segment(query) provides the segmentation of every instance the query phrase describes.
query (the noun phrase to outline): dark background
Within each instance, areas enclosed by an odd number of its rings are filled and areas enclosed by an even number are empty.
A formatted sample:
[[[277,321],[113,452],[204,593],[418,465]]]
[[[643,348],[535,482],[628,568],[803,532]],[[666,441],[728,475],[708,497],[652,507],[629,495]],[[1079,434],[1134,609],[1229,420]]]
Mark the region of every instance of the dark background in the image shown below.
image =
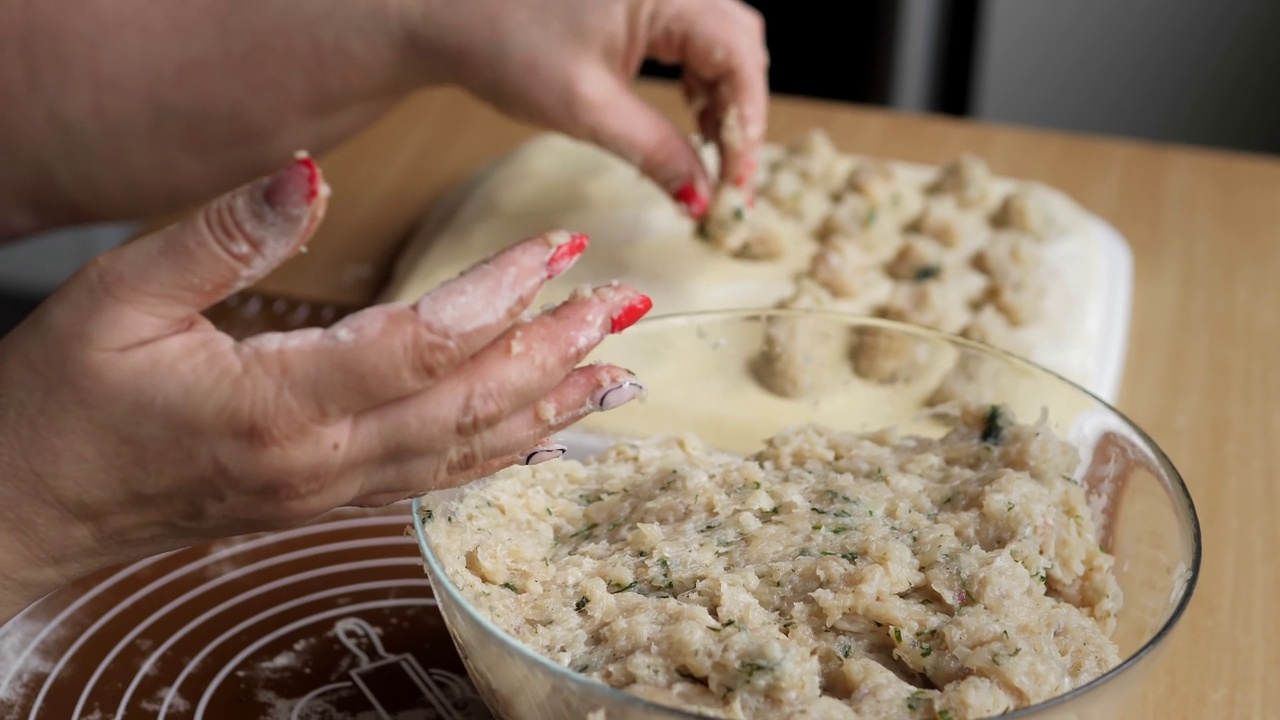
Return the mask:
[[[5,334],[22,320],[37,304],[39,300],[32,298],[25,298],[6,294],[0,296],[0,336]]]
[[[830,2],[784,2],[780,0],[746,0],[766,17],[766,34],[771,58],[770,85],[773,92],[861,103],[890,104],[895,45],[902,2],[898,0],[834,0]],[[927,0],[938,6],[941,20],[930,58],[940,73],[929,94],[929,110],[962,115],[967,112],[980,0]],[[656,77],[677,77],[678,70],[649,63],[644,66],[643,74]]]

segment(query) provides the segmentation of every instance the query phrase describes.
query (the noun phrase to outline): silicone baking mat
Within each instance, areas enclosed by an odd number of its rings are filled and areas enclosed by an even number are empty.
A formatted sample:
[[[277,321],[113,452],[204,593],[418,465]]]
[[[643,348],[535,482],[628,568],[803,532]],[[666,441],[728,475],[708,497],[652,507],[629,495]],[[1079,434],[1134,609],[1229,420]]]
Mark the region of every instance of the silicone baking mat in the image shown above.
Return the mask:
[[[409,506],[403,503],[378,512],[345,512],[310,526],[182,550],[106,571],[50,595],[0,629],[0,715],[7,718],[211,718],[317,720],[322,718],[483,720],[491,717],[472,687],[439,614],[414,541],[406,535]]]

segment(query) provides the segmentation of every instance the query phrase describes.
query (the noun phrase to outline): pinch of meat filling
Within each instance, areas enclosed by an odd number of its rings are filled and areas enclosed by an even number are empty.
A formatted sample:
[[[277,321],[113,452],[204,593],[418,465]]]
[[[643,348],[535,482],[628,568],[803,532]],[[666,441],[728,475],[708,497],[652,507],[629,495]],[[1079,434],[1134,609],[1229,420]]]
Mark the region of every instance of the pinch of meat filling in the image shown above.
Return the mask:
[[[763,198],[752,201],[745,189],[727,186],[717,189],[699,232],[702,239],[721,252],[746,259],[765,261],[777,259],[784,255],[789,247],[807,241],[806,232],[792,219],[787,217],[774,204]]]
[[[1109,637],[1121,599],[1110,556],[1104,552],[1082,488],[1072,480],[1079,453],[1042,423],[1020,424],[1003,408],[971,405],[960,408],[953,428],[940,438],[903,436],[889,430],[858,434],[805,425],[781,432],[748,457],[718,453],[688,435],[619,443],[594,459],[509,469],[428,510],[427,533],[449,576],[476,608],[516,639],[573,671],[662,704],[726,718],[819,717],[980,718],[1022,708],[1079,687],[1119,664],[1118,650]]]

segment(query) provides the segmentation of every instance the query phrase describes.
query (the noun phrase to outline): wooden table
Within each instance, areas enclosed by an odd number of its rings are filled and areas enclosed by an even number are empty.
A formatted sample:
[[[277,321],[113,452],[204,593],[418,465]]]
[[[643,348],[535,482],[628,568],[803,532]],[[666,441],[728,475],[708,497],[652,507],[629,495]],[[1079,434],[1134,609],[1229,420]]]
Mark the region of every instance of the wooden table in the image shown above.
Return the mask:
[[[964,150],[980,153],[1003,175],[1039,180],[1063,189],[1096,213],[1110,220],[1132,244],[1137,269],[1132,337],[1120,408],[1156,439],[1185,476],[1199,509],[1206,551],[1199,590],[1160,662],[1160,681],[1151,687],[1144,717],[1262,718],[1276,716],[1270,694],[1280,676],[1280,627],[1275,606],[1280,597],[1280,527],[1271,516],[1280,505],[1280,406],[1280,376],[1267,352],[1280,349],[1280,162],[1268,158],[980,124],[790,99],[776,99],[771,112],[771,137],[786,141],[817,125],[826,128],[841,148],[855,152],[929,163],[945,162]],[[264,282],[264,291],[358,305],[374,293],[400,240],[433,196],[532,133],[454,91],[421,94],[364,135],[324,159],[323,166],[335,190],[329,218],[310,251]],[[644,94],[675,114],[679,98],[668,86],[643,86]],[[353,253],[366,262],[353,272]]]

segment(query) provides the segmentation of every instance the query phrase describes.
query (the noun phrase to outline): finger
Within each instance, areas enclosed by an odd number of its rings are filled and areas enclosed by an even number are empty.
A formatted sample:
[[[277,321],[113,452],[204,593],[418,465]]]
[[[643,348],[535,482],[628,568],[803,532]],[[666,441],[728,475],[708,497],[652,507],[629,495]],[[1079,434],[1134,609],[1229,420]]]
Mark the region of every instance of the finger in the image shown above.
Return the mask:
[[[302,152],[294,162],[272,176],[256,180],[214,200],[188,219],[97,257],[58,293],[66,296],[65,310],[76,314],[93,339],[118,348],[136,344],[186,328],[200,312],[258,280],[293,255],[310,238],[322,219],[329,191],[315,162]]]
[[[452,476],[447,482],[452,486],[460,486],[492,475],[508,467],[515,465],[531,466],[559,459],[567,452],[568,448],[551,437],[545,437],[533,446],[524,449],[513,455],[503,456],[487,461],[476,467]],[[351,505],[357,507],[380,507],[426,495],[431,490],[401,490],[360,496],[351,501]],[[393,472],[407,476],[412,472],[412,468],[405,469],[396,468]]]
[[[498,424],[513,413],[533,405],[566,377],[606,335],[626,329],[653,306],[649,298],[626,286],[612,285],[577,294],[550,312],[522,325],[517,325],[448,376],[425,391],[355,417],[352,428],[351,456],[356,463],[403,459],[443,451]],[[551,417],[560,411],[558,407],[543,406],[539,411]]]
[[[415,306],[399,304],[377,306],[355,313],[325,330],[312,329],[256,336],[241,344],[247,362],[268,366],[275,382],[318,420],[331,420],[359,413],[418,392],[453,370],[504,332],[540,292],[547,280],[563,273],[580,257],[590,243],[585,235],[556,231],[524,240],[481,262],[423,297]]]
[[[601,69],[583,71],[575,92],[576,100],[570,104],[563,121],[569,133],[607,149],[631,163],[674,197],[693,218],[701,218],[709,202],[711,182],[698,154],[686,136],[668,117],[635,94],[629,85],[620,78]]]
[[[682,65],[693,87],[703,87],[714,116],[699,119],[700,126],[713,126],[710,138],[718,142],[721,158],[721,180],[744,188],[748,187],[755,170],[756,156],[764,136],[767,114],[768,86],[767,73],[768,57],[765,43],[763,19],[757,11],[736,0],[711,0],[697,3],[668,1],[660,4],[651,16],[650,55],[663,62]]]
[[[519,451],[516,456],[517,464],[528,466],[536,465],[562,458],[568,450],[567,446],[557,442],[550,438],[545,438],[532,447]]]
[[[444,457],[421,455],[365,474],[362,494],[400,496],[459,486],[508,466],[550,457],[545,439],[579,421],[592,413],[614,409],[644,395],[644,385],[627,370],[614,366],[601,365],[578,368],[538,402],[515,413],[496,426],[476,436],[458,441],[443,451]],[[548,407],[559,408],[555,413],[546,412]]]
[[[711,101],[711,88],[699,78],[689,73],[684,73],[681,77],[681,81],[684,97],[691,113],[695,117],[701,139],[713,141],[718,135],[719,126],[717,112]]]

